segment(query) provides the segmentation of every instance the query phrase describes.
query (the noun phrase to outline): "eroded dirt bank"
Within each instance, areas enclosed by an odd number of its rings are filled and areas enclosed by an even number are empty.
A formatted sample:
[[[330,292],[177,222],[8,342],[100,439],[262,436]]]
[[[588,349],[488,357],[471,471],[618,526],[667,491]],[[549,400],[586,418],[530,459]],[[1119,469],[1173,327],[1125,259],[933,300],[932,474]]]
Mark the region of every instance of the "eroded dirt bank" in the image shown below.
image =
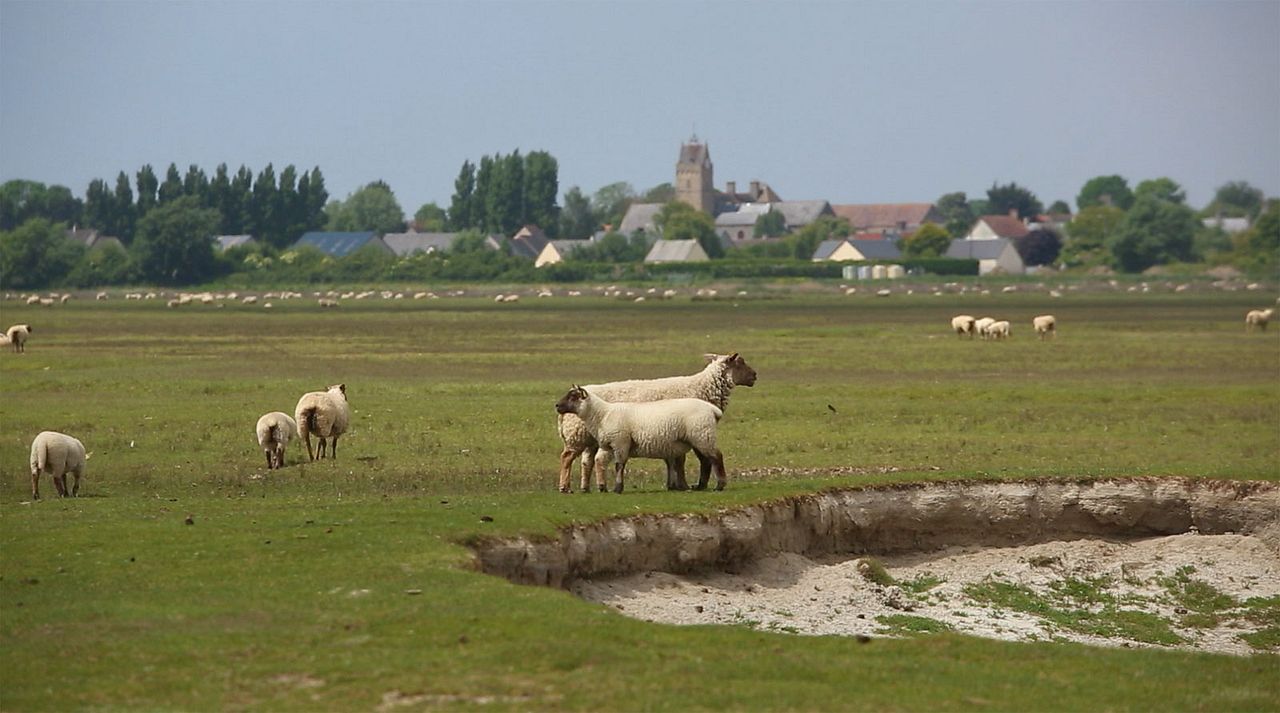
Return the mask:
[[[812,494],[705,515],[641,516],[563,528],[557,537],[545,541],[520,538],[487,542],[476,550],[480,570],[520,583],[566,588],[576,580],[657,571],[677,574],[706,569],[732,571],[779,552],[807,555],[884,555],[929,552],[949,547],[1004,547],[1089,538],[1131,539],[1187,533],[1256,535],[1272,552],[1280,552],[1280,489],[1274,483],[1163,478],[1141,478],[1091,481],[951,482],[860,488]]]
[[[566,528],[550,541],[508,540],[488,543],[476,552],[482,570],[520,582],[561,587],[637,618],[675,624],[731,624],[792,633],[876,636],[950,630],[1009,640],[1071,640],[1100,645],[1177,647],[1240,654],[1280,651],[1280,487],[1270,483],[1145,478],[1109,481],[922,484],[828,492],[703,516],[646,516]]]

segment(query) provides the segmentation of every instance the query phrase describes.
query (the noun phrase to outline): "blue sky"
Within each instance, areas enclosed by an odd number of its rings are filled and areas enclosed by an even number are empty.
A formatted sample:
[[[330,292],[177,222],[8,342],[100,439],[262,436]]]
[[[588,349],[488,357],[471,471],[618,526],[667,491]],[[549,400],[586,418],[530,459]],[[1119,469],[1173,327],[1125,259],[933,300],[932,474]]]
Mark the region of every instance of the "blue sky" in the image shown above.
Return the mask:
[[[1117,172],[1131,182],[1165,175],[1180,182],[1197,208],[1225,181],[1246,180],[1275,197],[1280,188],[1280,2],[588,2],[128,2],[0,1],[0,180],[22,178],[66,185],[81,197],[89,181],[152,164],[160,174],[169,164],[228,165],[322,167],[331,196],[341,198],[374,179],[389,182],[408,215],[428,200],[447,207],[461,163],[488,154],[545,149],[559,161],[561,191],[627,181],[639,191],[672,180],[680,143],[695,133],[710,146],[717,186],[763,179],[785,199],[826,199],[836,203],[931,201],[952,190],[980,197],[993,182],[1017,181],[1048,202],[1073,199],[1088,178]]]

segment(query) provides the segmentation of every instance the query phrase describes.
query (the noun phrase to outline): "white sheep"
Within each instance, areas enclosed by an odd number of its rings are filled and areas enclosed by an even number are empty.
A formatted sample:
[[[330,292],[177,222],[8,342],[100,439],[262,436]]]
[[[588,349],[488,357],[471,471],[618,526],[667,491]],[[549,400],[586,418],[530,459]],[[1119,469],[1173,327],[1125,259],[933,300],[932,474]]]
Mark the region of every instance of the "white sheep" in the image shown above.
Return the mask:
[[[1248,312],[1245,319],[1246,331],[1252,331],[1255,327],[1261,331],[1265,331],[1270,319],[1274,312],[1274,308],[1270,308],[1263,310],[1252,310]]]
[[[1001,340],[1009,338],[1011,333],[1011,326],[1009,322],[1004,320],[994,322],[987,327],[986,333],[989,338],[997,340]]]
[[[29,324],[17,324],[8,328],[6,335],[9,345],[11,343],[14,353],[25,353],[25,344],[30,334],[33,330]]]
[[[265,453],[268,470],[282,468],[285,463],[285,454],[289,441],[299,436],[296,420],[283,412],[275,411],[262,415],[256,425],[256,434],[258,443]]]
[[[975,333],[979,336],[985,339],[989,337],[987,331],[990,325],[997,321],[993,318],[987,317],[976,319],[974,327]]]
[[[350,418],[350,409],[347,401],[344,383],[328,386],[326,391],[308,392],[301,397],[295,409],[296,426],[301,437],[306,443],[310,460],[325,459],[326,439],[332,440],[330,457],[336,458],[336,444],[339,436],[347,430]],[[319,438],[318,451],[313,451],[310,436],[314,433]]]
[[[1033,318],[1033,326],[1038,337],[1043,340],[1047,337],[1052,337],[1056,336],[1056,318],[1052,315],[1041,315]]]
[[[84,474],[87,458],[84,446],[81,441],[68,435],[52,431],[44,431],[37,435],[32,444],[30,455],[30,467],[32,486],[32,498],[37,501],[40,497],[38,487],[40,474],[48,472],[52,478],[59,497],[77,497],[81,478]],[[74,474],[74,483],[71,489],[67,489],[66,474]]]
[[[724,414],[718,407],[699,399],[685,398],[646,402],[609,402],[576,384],[556,405],[556,411],[562,415],[573,413],[581,419],[598,443],[603,458],[597,468],[597,477],[603,479],[603,469],[611,457],[615,460],[615,493],[623,493],[626,463],[633,457],[662,459],[668,463],[669,470],[673,459],[682,458],[692,449],[701,463],[700,479],[694,489],[703,490],[707,486],[710,473],[714,468],[717,479],[716,490],[723,490],[727,482],[723,456],[716,443],[717,423]]]
[[[975,333],[975,324],[976,320],[973,316],[967,315],[958,315],[951,320],[951,326],[958,336],[962,337],[967,335],[972,339]]]
[[[727,355],[705,354],[707,364],[700,372],[690,375],[643,380],[632,380],[590,385],[585,387],[604,399],[612,401],[645,402],[676,398],[694,398],[703,400],[725,411],[733,387],[739,385],[753,387],[757,377],[756,371],[737,353]],[[559,487],[561,492],[571,492],[569,484],[573,462],[582,455],[581,488],[588,491],[598,445],[594,438],[581,419],[570,413],[559,415],[558,429],[564,445],[560,458]],[[687,489],[684,473],[684,459],[682,457],[668,464],[668,489],[679,490]],[[603,491],[604,487],[602,471],[597,471],[598,488]]]

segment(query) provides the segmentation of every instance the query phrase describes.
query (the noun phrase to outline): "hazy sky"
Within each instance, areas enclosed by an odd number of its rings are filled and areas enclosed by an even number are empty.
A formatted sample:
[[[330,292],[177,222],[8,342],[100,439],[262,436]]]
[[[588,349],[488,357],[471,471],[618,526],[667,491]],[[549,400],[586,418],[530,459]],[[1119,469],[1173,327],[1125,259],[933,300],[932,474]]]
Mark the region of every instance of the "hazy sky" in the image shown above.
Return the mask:
[[[22,178],[65,185],[82,197],[89,181],[152,164],[161,176],[169,164],[238,167],[321,167],[331,196],[341,198],[374,179],[390,183],[407,215],[429,200],[447,208],[460,165],[488,154],[548,150],[559,162],[561,192],[577,185],[587,192],[624,180],[640,191],[673,179],[680,144],[694,132],[710,146],[717,186],[763,179],[786,200],[826,199],[834,203],[931,201],[951,190],[982,197],[993,182],[1017,181],[1048,202],[1073,199],[1088,177],[1118,172],[1131,182],[1165,175],[1180,182],[1197,208],[1226,180],[1246,180],[1275,197],[1280,191],[1280,2],[655,2],[125,2],[0,1],[0,180]]]

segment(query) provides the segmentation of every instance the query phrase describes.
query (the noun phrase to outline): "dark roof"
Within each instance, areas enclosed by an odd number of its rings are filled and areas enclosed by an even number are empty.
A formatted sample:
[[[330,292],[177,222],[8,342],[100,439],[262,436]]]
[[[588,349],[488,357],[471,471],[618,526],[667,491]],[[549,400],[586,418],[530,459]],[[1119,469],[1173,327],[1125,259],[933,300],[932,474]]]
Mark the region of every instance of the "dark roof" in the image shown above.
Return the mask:
[[[903,256],[895,241],[889,240],[861,240],[855,239],[848,242],[869,260],[881,260],[898,259]]]
[[[848,241],[845,239],[833,239],[821,241],[818,245],[811,258],[816,261],[829,259],[834,252],[842,245]]]
[[[396,256],[405,257],[419,252],[423,253],[446,252],[450,250],[457,239],[459,233],[423,233],[411,232],[409,233],[391,233],[384,235],[382,239]]]
[[[811,200],[809,201],[788,201],[776,202],[772,204],[772,210],[783,213],[787,228],[801,227],[816,221],[820,216],[833,214],[830,204],[824,200]]]
[[[536,226],[528,225],[521,228],[510,240],[512,254],[536,260],[549,241],[544,232]]]
[[[334,257],[343,257],[367,245],[372,244],[379,246],[383,249],[390,251],[389,247],[372,232],[324,232],[315,231],[306,233],[299,238],[294,247],[300,247],[306,245],[314,247]]]
[[[998,239],[981,239],[977,240],[957,239],[953,240],[945,256],[950,258],[967,259],[980,259],[993,260],[998,258],[1007,247],[1011,246],[1011,241],[999,237]]]

